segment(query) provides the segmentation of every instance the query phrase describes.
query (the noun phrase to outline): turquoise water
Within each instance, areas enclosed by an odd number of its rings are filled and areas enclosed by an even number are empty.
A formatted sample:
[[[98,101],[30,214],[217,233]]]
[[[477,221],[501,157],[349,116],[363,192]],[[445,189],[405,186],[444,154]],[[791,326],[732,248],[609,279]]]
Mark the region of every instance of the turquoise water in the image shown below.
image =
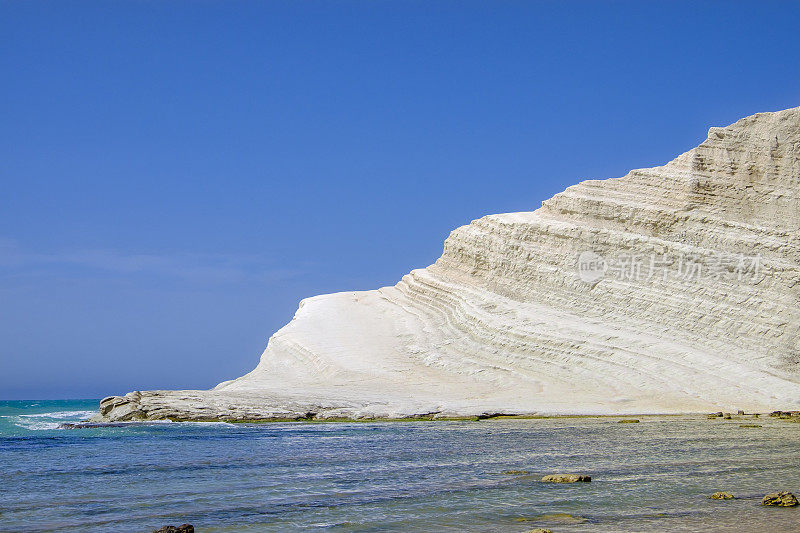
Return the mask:
[[[147,532],[166,524],[193,523],[199,532],[314,531],[525,531],[542,526],[555,532],[723,531],[800,532],[800,508],[764,508],[758,503],[765,492],[787,489],[800,495],[800,424],[761,417],[762,428],[739,428],[752,420],[724,421],[693,417],[642,418],[640,424],[618,424],[615,418],[524,420],[491,420],[476,422],[292,423],[249,425],[182,423],[153,423],[91,429],[58,429],[60,423],[80,420],[95,410],[98,401],[0,402],[0,531]],[[591,474],[592,483],[556,485],[537,482],[542,475],[558,471]],[[740,498],[730,501],[711,501],[706,496],[717,490],[728,490]],[[506,475],[506,470],[527,470],[530,475]]]

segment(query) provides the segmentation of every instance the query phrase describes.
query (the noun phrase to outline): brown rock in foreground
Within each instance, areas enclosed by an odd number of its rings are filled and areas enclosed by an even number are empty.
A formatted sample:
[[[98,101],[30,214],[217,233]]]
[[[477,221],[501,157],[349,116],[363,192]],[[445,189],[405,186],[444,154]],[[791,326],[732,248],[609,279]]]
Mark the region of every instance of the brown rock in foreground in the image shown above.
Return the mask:
[[[798,501],[795,495],[789,492],[782,491],[765,495],[762,500],[762,505],[769,506],[793,507],[798,505]]]

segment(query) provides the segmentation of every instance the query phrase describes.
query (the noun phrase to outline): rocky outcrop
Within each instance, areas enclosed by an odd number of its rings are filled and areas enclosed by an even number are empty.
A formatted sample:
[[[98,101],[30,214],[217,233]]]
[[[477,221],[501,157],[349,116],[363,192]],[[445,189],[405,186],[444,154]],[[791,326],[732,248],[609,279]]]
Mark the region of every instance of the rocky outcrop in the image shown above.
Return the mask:
[[[771,493],[764,496],[762,500],[762,505],[768,506],[791,507],[798,506],[798,500],[794,494],[785,491],[781,492]]]
[[[632,171],[622,178],[584,181],[544,202],[537,211],[486,216],[450,233],[442,256],[430,267],[410,272],[394,287],[319,296],[303,300],[293,320],[271,337],[258,365],[251,373],[206,391],[150,391],[104,400],[98,420],[170,418],[205,420],[472,416],[484,413],[613,413],[618,414],[696,412],[743,409],[750,412],[797,409],[800,401],[800,107],[779,112],[755,114],[724,128],[711,128],[704,143],[662,166]]]

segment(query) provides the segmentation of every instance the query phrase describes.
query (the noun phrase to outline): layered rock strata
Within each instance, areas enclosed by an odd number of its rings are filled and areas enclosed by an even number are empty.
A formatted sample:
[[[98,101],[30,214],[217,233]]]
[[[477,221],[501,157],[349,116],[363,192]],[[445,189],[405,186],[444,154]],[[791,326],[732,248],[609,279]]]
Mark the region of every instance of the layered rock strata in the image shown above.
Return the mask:
[[[800,107],[773,113],[759,113],[722,128],[711,128],[706,141],[663,166],[634,170],[622,178],[584,181],[549,199],[537,211],[486,216],[452,232],[439,259],[428,268],[412,271],[395,286],[370,291],[329,294],[303,300],[292,321],[272,336],[255,370],[209,391],[143,391],[104,400],[96,420],[174,419],[213,420],[440,417],[497,414],[584,414],[669,413],[744,409],[751,412],[800,407]]]

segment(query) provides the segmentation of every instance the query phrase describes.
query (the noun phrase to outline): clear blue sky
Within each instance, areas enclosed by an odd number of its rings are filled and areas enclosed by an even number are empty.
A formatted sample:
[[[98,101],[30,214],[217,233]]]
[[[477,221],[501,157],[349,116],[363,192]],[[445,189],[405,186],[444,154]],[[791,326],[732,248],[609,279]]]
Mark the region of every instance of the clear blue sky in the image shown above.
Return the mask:
[[[95,397],[149,388],[206,388],[252,369],[271,334],[290,320],[300,299],[317,294],[394,284],[405,272],[434,262],[449,231],[485,214],[536,209],[545,198],[582,179],[622,176],[629,168],[659,165],[704,140],[709,125],[725,125],[751,113],[800,106],[800,4],[793,2],[429,2],[364,0],[359,2],[0,1],[0,358],[0,398]]]

